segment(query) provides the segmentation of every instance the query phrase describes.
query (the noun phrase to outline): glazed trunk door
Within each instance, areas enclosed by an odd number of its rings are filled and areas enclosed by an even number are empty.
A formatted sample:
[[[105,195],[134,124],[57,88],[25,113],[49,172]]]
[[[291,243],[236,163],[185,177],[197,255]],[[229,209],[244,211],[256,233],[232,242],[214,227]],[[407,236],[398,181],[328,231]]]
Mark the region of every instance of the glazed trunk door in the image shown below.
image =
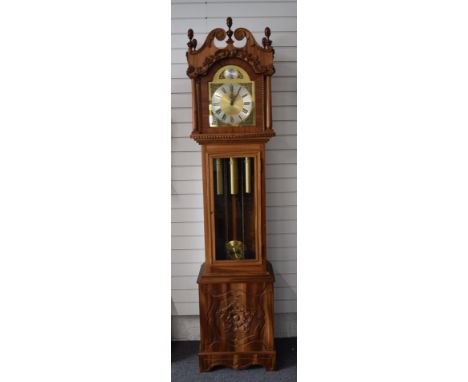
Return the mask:
[[[257,255],[255,203],[256,198],[255,181],[255,170],[256,158],[249,156],[243,157],[220,157],[212,159],[213,163],[212,168],[214,211],[214,241],[215,257],[216,261],[235,260],[257,260]]]

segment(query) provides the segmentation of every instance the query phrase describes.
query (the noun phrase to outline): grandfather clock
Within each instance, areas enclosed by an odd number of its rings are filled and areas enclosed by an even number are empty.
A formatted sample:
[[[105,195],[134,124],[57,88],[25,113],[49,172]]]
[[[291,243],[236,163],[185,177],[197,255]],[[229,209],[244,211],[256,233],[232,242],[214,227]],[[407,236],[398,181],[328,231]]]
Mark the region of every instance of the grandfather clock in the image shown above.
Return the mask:
[[[203,45],[198,50],[192,29],[188,30],[187,74],[192,81],[192,111],[193,129],[190,137],[201,144],[204,206],[205,262],[201,267],[197,282],[199,286],[200,320],[201,334],[199,360],[200,371],[207,371],[219,364],[234,368],[243,368],[252,365],[262,365],[268,370],[274,370],[276,361],[274,338],[273,291],[274,275],[272,267],[266,258],[265,169],[265,145],[275,134],[272,128],[271,95],[271,77],[274,73],[273,59],[274,51],[271,45],[270,30],[267,26],[260,47],[250,31],[244,28],[231,29],[232,20],[229,16],[227,20],[228,31],[218,27],[210,31]]]

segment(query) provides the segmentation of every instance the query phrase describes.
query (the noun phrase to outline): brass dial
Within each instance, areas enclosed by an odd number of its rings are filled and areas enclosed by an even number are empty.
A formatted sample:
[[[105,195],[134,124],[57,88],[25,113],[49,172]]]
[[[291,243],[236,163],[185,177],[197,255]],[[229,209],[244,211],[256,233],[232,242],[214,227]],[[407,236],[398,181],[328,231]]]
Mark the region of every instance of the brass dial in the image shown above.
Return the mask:
[[[226,84],[219,87],[214,93],[212,97],[212,108],[213,116],[223,123],[236,125],[241,123],[247,119],[252,111],[252,96],[245,86],[238,84]]]
[[[229,126],[251,126],[255,125],[255,103],[254,82],[250,80],[248,73],[243,69],[235,65],[226,65],[218,70],[209,84],[209,119],[210,127]]]

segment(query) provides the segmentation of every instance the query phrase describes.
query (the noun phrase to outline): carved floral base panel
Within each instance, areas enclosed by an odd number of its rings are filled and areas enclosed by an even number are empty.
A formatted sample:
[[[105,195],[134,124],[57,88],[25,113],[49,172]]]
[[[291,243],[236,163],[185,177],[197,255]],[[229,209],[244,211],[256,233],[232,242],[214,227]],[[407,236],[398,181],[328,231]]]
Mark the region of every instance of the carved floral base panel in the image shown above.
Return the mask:
[[[273,295],[273,282],[252,282],[250,283],[213,283],[200,285],[200,296],[201,308],[200,317],[201,329],[200,370],[206,371],[217,365],[222,365],[236,369],[256,365],[264,366],[267,370],[274,370],[276,355],[274,347],[273,328],[273,311],[272,307]]]

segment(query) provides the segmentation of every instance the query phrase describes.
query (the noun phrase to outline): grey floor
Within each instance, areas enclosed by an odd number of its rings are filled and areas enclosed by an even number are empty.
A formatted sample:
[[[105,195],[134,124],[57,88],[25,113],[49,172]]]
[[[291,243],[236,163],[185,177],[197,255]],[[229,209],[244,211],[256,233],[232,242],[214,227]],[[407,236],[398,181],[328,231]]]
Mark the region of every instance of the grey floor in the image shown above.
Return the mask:
[[[272,372],[266,372],[264,368],[257,366],[242,370],[235,370],[227,368],[218,367],[207,373],[199,373],[198,368],[198,359],[199,341],[178,341],[172,342],[172,359],[171,364],[172,382],[210,381],[223,382],[277,381],[292,382],[297,380],[297,359],[296,352],[297,338],[285,338],[283,339],[276,339],[277,363],[277,370]]]

